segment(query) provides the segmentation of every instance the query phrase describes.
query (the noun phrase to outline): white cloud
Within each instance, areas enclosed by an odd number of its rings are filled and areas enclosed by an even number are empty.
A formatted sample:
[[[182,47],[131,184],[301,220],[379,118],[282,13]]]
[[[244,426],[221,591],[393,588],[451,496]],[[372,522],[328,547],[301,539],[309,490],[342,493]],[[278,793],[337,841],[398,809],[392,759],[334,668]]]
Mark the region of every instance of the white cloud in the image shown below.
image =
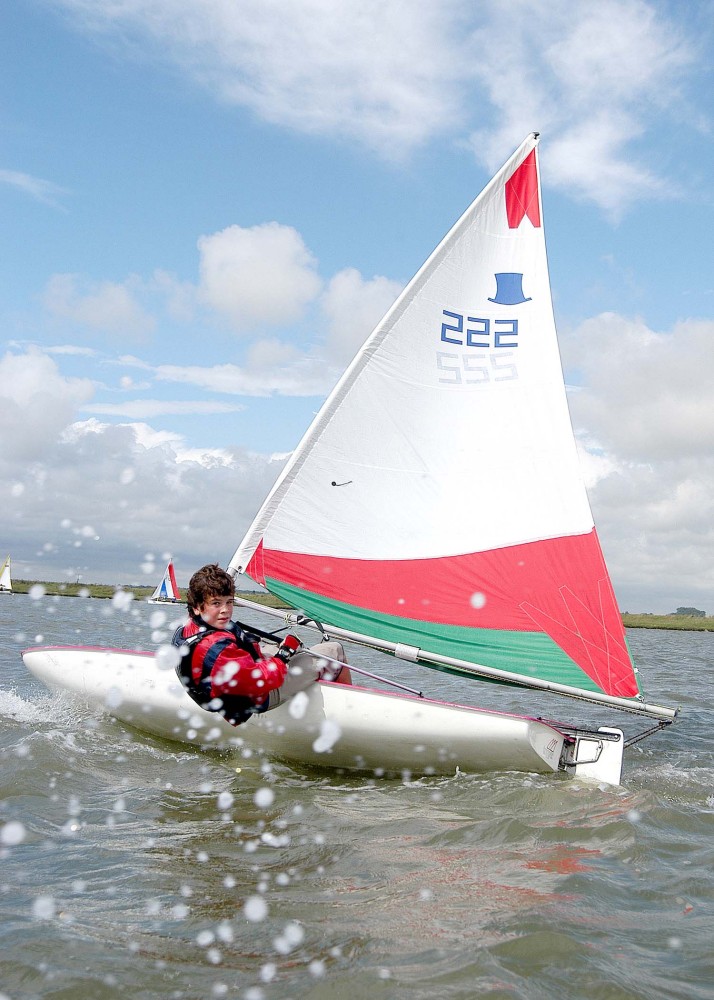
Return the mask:
[[[475,37],[482,58],[476,64],[493,104],[499,111],[499,126],[480,129],[471,139],[478,158],[493,169],[503,160],[503,151],[532,129],[549,132],[547,157],[549,182],[594,201],[615,217],[632,201],[654,196],[673,196],[673,186],[654,174],[653,165],[634,158],[629,149],[651,123],[653,110],[661,115],[666,108],[683,105],[679,91],[682,74],[695,57],[679,25],[665,17],[663,10],[641,0],[604,0],[596,4],[574,4],[568,0],[518,0],[507,5],[491,2],[489,22]]]
[[[198,239],[199,263],[196,283],[181,281],[163,269],[156,269],[147,280],[132,274],[121,282],[107,280],[95,282],[76,274],[55,274],[48,280],[43,297],[44,308],[53,316],[93,330],[129,337],[154,333],[159,315],[182,325],[194,321],[199,307],[203,307],[211,318],[219,317],[233,332],[250,333],[267,326],[288,325],[300,319],[319,294],[322,286],[315,259],[296,230],[274,221],[249,228],[233,225]],[[81,353],[81,348],[60,347],[54,351]],[[141,302],[151,300],[154,314],[150,313]],[[127,356],[127,363],[143,363]]]
[[[338,273],[332,278],[321,299],[321,305],[328,322],[328,331],[326,341],[326,354],[329,359],[343,365],[349,362],[361,345],[401,292],[403,287],[400,283],[378,276],[366,282],[355,268],[348,268]]]
[[[56,274],[48,281],[44,296],[44,303],[47,310],[56,317],[69,320],[94,330],[127,336],[141,335],[153,331],[156,322],[137,302],[132,286],[137,279],[129,279],[123,284],[107,281],[91,284],[83,281],[75,274]]]
[[[196,301],[196,287],[189,282],[181,281],[174,275],[162,269],[156,269],[149,284],[149,288],[159,293],[165,302],[168,315],[180,322],[189,322],[194,318]]]
[[[250,331],[259,326],[290,323],[298,319],[307,305],[319,292],[321,283],[316,268],[316,261],[305,245],[299,233],[292,228],[271,222],[249,228],[233,225],[221,231],[199,239],[200,263],[200,296],[212,309],[228,318],[234,330]]]
[[[623,155],[626,144],[641,132],[630,117],[609,112],[596,112],[585,122],[571,127],[549,144],[547,157],[549,180],[553,185],[565,188],[578,197],[597,201],[609,216],[616,220],[626,206],[637,200],[675,197],[678,193],[677,187],[657,175],[644,164],[629,161]]]
[[[123,367],[132,367],[137,368],[143,371],[147,371],[151,369],[151,365],[147,362],[133,355],[127,355],[125,354],[118,357],[114,363]]]
[[[187,448],[179,434],[159,431],[145,424],[108,425],[94,419],[71,423],[72,407],[67,401],[82,398],[76,387],[57,376],[52,360],[35,355],[25,358],[24,383],[42,381],[46,389],[40,401],[32,393],[23,397],[18,384],[17,423],[0,436],[3,446],[9,440],[22,447],[0,450],[0,494],[4,523],[12,528],[13,554],[23,551],[23,558],[16,563],[16,575],[32,579],[82,579],[86,581],[156,584],[144,559],[147,552],[169,551],[179,558],[178,570],[184,578],[207,559],[227,562],[277,473],[272,459],[241,450]],[[45,416],[45,425],[32,430],[44,433],[45,449],[34,457],[25,427],[36,418],[37,405]],[[18,370],[4,359],[0,375],[18,375]],[[216,524],[225,525],[226,532],[216,534]]]
[[[322,359],[305,356],[289,345],[274,341],[263,341],[252,346],[246,366],[227,364],[208,366],[193,366],[161,365],[155,369],[158,380],[187,384],[211,391],[236,395],[265,397],[275,394],[298,396],[324,395],[335,382],[336,373],[328,368]]]
[[[578,437],[591,503],[609,567],[622,609],[670,612],[677,606],[694,604],[714,612],[714,458],[714,400],[711,393],[711,372],[714,365],[714,322],[684,321],[665,334],[653,331],[641,321],[605,313],[587,321],[561,338],[565,367],[579,370],[583,386],[569,394],[569,405]],[[681,595],[673,606],[673,592]]]
[[[44,352],[50,355],[82,357],[89,358],[93,358],[97,356],[97,352],[93,348],[82,347],[70,344],[66,345],[47,346],[43,348]]]
[[[432,135],[447,130],[457,116],[459,90],[467,68],[460,57],[459,30],[463,15],[461,3],[433,4],[399,0],[304,0],[288,4],[253,0],[230,4],[215,0],[127,0],[58,0],[61,6],[73,12],[84,30],[114,40],[131,38],[153,60],[168,60],[222,101],[248,108],[265,121],[307,133],[351,137],[389,157],[399,157]]]
[[[90,403],[81,407],[82,411],[101,415],[125,417],[132,420],[141,420],[150,419],[158,416],[175,415],[183,416],[233,413],[245,409],[244,405],[202,400],[173,400],[137,399],[118,403]]]
[[[714,614],[714,509],[711,498],[714,487],[714,462],[708,458],[661,461],[649,463],[619,461],[618,468],[591,488],[590,497],[605,555],[623,610],[672,612],[680,605],[695,605]]]
[[[23,354],[6,353],[0,360],[0,459],[33,461],[51,454],[59,435],[73,418],[78,407],[92,397],[95,388],[89,379],[63,377],[54,361],[38,350],[31,349]]]
[[[687,111],[679,89],[683,73],[694,60],[694,43],[689,43],[680,24],[668,19],[663,9],[643,0],[603,0],[596,4],[575,4],[568,0],[517,0],[505,5],[492,0],[486,22],[473,33],[472,46],[482,57],[473,63],[497,114],[497,124],[478,128],[470,139],[477,158],[492,170],[528,131],[541,131],[549,135],[546,153],[548,182],[593,201],[615,217],[633,201],[646,197],[676,194],[670,183],[658,177],[652,164],[639,160],[631,148],[656,119],[660,128],[667,109],[680,117]]]
[[[61,207],[59,199],[68,192],[64,189],[49,181],[18,171],[0,169],[0,183],[8,185],[28,195],[35,200],[42,202],[56,208]]]
[[[565,362],[581,371],[584,384],[583,389],[569,398],[576,425],[587,427],[590,435],[602,446],[629,460],[648,462],[705,456],[714,453],[714,396],[711,391],[711,372],[714,368],[714,321],[689,321],[678,323],[670,333],[655,333],[639,320],[629,320],[614,314],[603,314],[585,322],[563,340]]]
[[[44,304],[54,313],[97,328],[102,325],[126,332],[129,327],[139,328],[147,316],[131,295],[145,290],[162,292],[169,315],[156,314],[146,326],[172,321],[176,314],[170,302],[177,288],[183,301],[221,315],[234,331],[252,332],[273,324],[285,327],[284,336],[249,341],[245,349],[245,362],[210,365],[151,364],[136,355],[102,356],[100,363],[123,368],[118,387],[123,393],[151,388],[151,379],[190,385],[213,392],[249,396],[317,396],[327,394],[347,363],[401,291],[401,285],[380,275],[366,281],[355,268],[343,270],[330,280],[322,295],[317,263],[296,230],[273,222],[246,230],[236,225],[200,239],[199,283],[179,282],[160,269],[146,282],[134,275],[122,283],[100,282],[90,286],[75,275],[55,275],[48,284]],[[84,412],[139,419],[184,412],[199,413],[199,405],[153,399],[116,401],[98,400],[83,408]],[[296,345],[297,331],[291,327],[310,308],[313,314],[313,345]],[[93,349],[65,345],[47,349],[48,353],[99,357]],[[138,384],[128,369],[138,369],[147,376]],[[219,412],[217,404],[205,404],[201,412]],[[78,288],[89,288],[83,295]]]
[[[551,179],[617,215],[633,200],[666,191],[652,164],[638,161],[632,149],[645,128],[663,128],[665,114],[671,112],[678,124],[694,117],[682,88],[682,74],[696,59],[696,40],[686,36],[685,19],[668,17],[668,7],[643,0],[603,0],[593,5],[566,0],[486,0],[452,0],[437,4],[402,0],[297,0],[289,4],[251,0],[230,4],[216,0],[54,0],[72,13],[81,29],[111,44],[134,44],[153,63],[162,58],[226,103],[246,107],[265,121],[305,133],[352,139],[394,160],[437,138],[470,143],[478,159],[493,170],[530,130],[547,131],[552,148],[548,168]],[[584,148],[575,139],[585,131]]]
[[[22,355],[7,354],[0,362],[0,501],[17,546],[38,552],[28,576],[57,578],[57,570],[42,569],[51,562],[70,575],[80,572],[84,579],[145,581],[140,569],[145,551],[170,551],[180,556],[186,572],[210,558],[226,562],[276,477],[276,466],[268,458],[241,449],[188,447],[180,435],[139,422],[114,427],[95,419],[77,422],[76,412],[91,405],[92,382],[62,377],[54,360],[35,350]],[[714,419],[709,391],[714,325],[703,322],[680,323],[667,333],[655,332],[639,321],[608,314],[591,319],[562,339],[565,367],[579,370],[584,384],[568,397],[579,436],[597,525],[622,608],[671,612],[679,603],[714,610],[707,600],[714,587],[714,464],[711,438]],[[254,387],[259,370],[275,379],[262,385],[264,391],[290,391],[302,370],[275,371],[281,357],[304,361],[299,352],[286,356],[279,341],[263,341],[249,354],[247,365],[157,369],[162,379],[197,384],[211,391],[241,393]],[[76,533],[74,529],[91,523],[99,540]],[[216,535],[215,524],[230,524],[229,535]],[[173,406],[157,402],[157,413]],[[72,530],[59,527],[64,520],[72,522]]]

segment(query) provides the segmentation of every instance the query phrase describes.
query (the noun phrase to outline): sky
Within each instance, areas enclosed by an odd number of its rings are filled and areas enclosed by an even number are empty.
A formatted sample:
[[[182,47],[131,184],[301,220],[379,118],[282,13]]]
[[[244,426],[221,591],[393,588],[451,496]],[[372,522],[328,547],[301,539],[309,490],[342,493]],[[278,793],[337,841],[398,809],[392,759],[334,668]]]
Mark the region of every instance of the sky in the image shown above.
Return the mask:
[[[689,605],[714,614],[714,3],[647,0],[263,0],[3,0],[0,10],[0,555],[11,554],[15,578],[154,586],[172,557],[180,587],[206,561],[226,565],[289,454],[359,345],[458,217],[529,132],[539,131],[543,211],[556,318],[571,412],[593,512],[621,611],[664,613]]]

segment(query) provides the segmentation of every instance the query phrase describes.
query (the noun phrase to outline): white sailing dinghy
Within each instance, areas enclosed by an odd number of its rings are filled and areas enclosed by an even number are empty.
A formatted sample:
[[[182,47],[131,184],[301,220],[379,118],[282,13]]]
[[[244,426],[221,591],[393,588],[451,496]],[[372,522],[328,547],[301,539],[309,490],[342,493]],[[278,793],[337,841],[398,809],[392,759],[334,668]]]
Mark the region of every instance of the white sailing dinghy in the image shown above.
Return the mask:
[[[434,251],[362,347],[299,444],[229,564],[231,574],[245,574],[288,603],[295,613],[276,612],[292,626],[312,623],[331,636],[358,641],[404,661],[467,677],[489,679],[566,696],[646,717],[649,728],[630,743],[672,722],[678,711],[644,701],[587,500],[570,423],[553,316],[542,221],[536,135],[527,138]],[[131,724],[170,738],[217,745],[239,741],[294,762],[378,773],[435,774],[500,770],[561,771],[619,784],[625,740],[619,727],[579,727],[449,703],[403,692],[319,682],[302,698],[258,717],[238,729],[199,709],[151,654],[69,648],[25,651],[27,667],[52,686],[71,687]]]
[[[182,604],[180,592],[176,582],[174,567],[172,561],[169,561],[161,581],[148,599],[148,603],[153,604]]]
[[[13,594],[11,572],[11,559],[9,554],[5,560],[0,571],[0,594]]]

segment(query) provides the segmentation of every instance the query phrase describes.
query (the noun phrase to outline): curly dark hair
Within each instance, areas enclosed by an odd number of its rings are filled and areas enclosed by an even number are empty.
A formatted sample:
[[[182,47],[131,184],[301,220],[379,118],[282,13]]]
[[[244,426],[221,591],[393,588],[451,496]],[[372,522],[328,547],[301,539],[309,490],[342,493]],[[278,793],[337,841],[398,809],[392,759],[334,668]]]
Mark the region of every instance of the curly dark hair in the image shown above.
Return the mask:
[[[209,598],[217,596],[221,597],[235,596],[235,584],[231,576],[217,564],[207,564],[195,572],[190,579],[186,597],[188,607],[195,610],[204,605]]]

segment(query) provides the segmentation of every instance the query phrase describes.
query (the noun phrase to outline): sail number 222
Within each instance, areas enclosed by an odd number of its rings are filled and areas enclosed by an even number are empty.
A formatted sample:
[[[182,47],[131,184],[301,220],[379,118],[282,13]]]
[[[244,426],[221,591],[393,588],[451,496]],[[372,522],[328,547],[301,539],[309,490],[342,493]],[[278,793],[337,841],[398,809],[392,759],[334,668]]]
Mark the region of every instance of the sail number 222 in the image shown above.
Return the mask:
[[[437,367],[440,373],[439,382],[453,384],[474,384],[509,380],[518,378],[516,365],[512,360],[514,351],[518,346],[518,319],[492,320],[486,317],[470,317],[443,309],[443,316],[447,319],[441,325],[440,342],[487,352],[476,354],[441,350],[437,351]]]

